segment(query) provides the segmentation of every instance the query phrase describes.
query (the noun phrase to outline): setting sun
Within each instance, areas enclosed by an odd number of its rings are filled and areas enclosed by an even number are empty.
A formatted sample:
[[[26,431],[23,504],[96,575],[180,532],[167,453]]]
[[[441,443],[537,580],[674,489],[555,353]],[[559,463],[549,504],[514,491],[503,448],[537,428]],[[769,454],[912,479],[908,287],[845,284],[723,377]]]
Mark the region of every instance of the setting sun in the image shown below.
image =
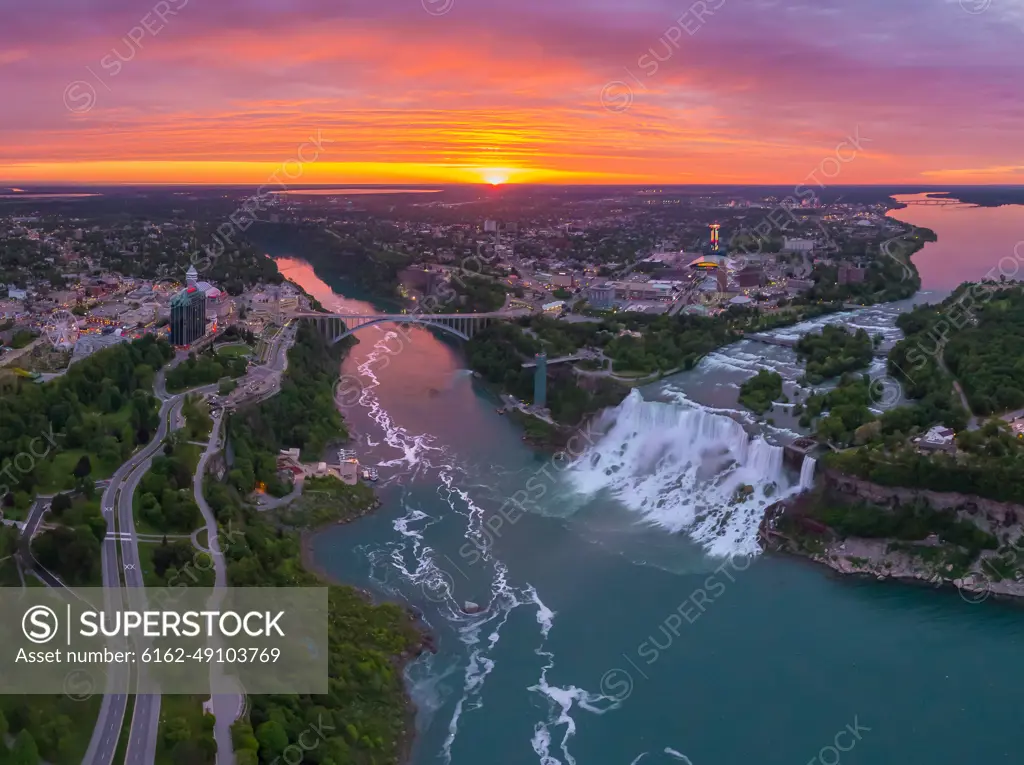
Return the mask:
[[[505,183],[509,180],[509,175],[507,172],[499,170],[487,170],[483,176],[484,180],[491,185],[499,185]]]

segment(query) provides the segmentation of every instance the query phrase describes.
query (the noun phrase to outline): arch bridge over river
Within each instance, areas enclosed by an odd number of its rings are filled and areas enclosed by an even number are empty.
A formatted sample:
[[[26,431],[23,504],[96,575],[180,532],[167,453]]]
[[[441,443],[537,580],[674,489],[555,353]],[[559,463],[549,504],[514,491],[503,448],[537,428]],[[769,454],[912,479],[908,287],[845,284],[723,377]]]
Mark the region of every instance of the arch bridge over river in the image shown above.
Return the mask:
[[[508,321],[518,317],[522,313],[510,313],[414,314],[369,314],[305,312],[294,314],[294,318],[313,322],[321,333],[328,338],[332,345],[364,328],[384,323],[415,324],[440,330],[464,340],[468,340],[485,327],[496,321]]]

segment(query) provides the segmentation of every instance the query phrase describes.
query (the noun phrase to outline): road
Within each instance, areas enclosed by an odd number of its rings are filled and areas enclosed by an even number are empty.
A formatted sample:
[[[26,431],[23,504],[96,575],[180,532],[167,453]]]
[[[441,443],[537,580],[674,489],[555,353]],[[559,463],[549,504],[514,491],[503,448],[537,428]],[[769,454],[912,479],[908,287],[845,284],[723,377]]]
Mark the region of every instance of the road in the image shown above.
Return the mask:
[[[942,371],[951,378],[953,387],[959,398],[962,406],[966,412],[968,417],[967,429],[970,431],[978,430],[980,426],[978,418],[974,415],[967,397],[959,382],[946,365],[944,358],[945,337],[943,337],[935,354],[936,363]]]
[[[108,523],[108,530],[113,530],[116,519],[119,535],[108,534],[102,543],[101,554],[102,584],[106,591],[105,604],[108,611],[120,606],[120,600],[114,593],[120,589],[122,569],[127,587],[138,588],[138,592],[128,596],[131,603],[144,603],[145,598],[132,510],[134,490],[162,445],[169,429],[182,423],[181,407],[186,393],[170,396],[166,392],[164,378],[165,370],[160,370],[155,381],[156,395],[162,400],[157,431],[151,441],[117,469],[103,492],[101,506]],[[126,665],[111,665],[98,719],[82,765],[110,765],[114,756],[126,711],[130,677]],[[135,765],[149,765],[154,761],[160,708],[160,697],[147,695],[136,697],[126,762]],[[180,354],[174,361],[179,362],[185,357]],[[122,561],[118,560],[119,545]]]
[[[207,610],[218,611],[222,595],[217,592],[227,587],[226,562],[221,549],[216,518],[203,493],[203,482],[208,461],[220,449],[221,431],[224,418],[219,415],[214,417],[214,423],[209,442],[197,465],[194,482],[194,498],[206,523],[208,545],[207,550],[213,562],[215,578],[213,595],[207,605]],[[241,692],[213,694],[212,689],[220,689],[237,681],[224,675],[221,664],[211,662],[210,669],[211,697],[209,709],[215,717],[214,736],[217,746],[216,765],[235,765],[235,758],[231,741],[231,727],[243,705],[244,698]]]
[[[183,426],[182,407],[186,396],[193,393],[207,394],[218,390],[216,383],[173,395],[166,393],[165,371],[186,359],[188,353],[178,353],[175,359],[157,374],[154,383],[155,394],[162,402],[159,413],[159,424],[152,440],[117,469],[103,492],[101,507],[112,531],[116,517],[118,534],[108,534],[102,545],[102,584],[106,591],[106,609],[111,610],[120,604],[115,593],[120,590],[123,569],[127,597],[133,608],[144,610],[146,600],[132,506],[135,490],[169,432]],[[82,765],[112,765],[126,710],[130,679],[125,665],[116,664],[111,667],[99,715]],[[159,694],[136,695],[124,765],[152,765],[155,759],[161,703]],[[215,733],[219,751],[218,765],[230,765],[234,762],[229,726],[237,717],[240,706],[229,711],[214,699],[214,707],[221,711]],[[275,393],[279,385],[280,374],[287,366],[287,349],[295,335],[295,327],[286,325],[273,340],[268,357],[270,371],[278,376],[270,387]],[[216,523],[210,524],[204,513],[208,526],[208,538],[211,548],[217,544]],[[211,452],[208,447],[197,470],[204,469]],[[266,368],[254,367],[246,378],[265,372]],[[219,440],[218,416],[211,442]],[[136,692],[143,677],[140,673],[136,681]],[[119,545],[121,561],[117,561]]]
[[[129,594],[128,598],[133,607],[144,607],[145,598],[132,507],[135,488],[162,446],[171,422],[181,424],[181,407],[185,394],[164,398],[159,414],[159,424],[152,440],[117,469],[103,493],[101,503],[110,530],[116,521],[119,535],[108,534],[102,545],[102,585],[108,590],[107,609],[119,604],[111,593],[120,588],[123,569],[127,588],[138,588],[139,592]],[[126,709],[129,678],[125,665],[112,664],[99,716],[83,765],[110,765],[116,749]],[[148,765],[154,761],[161,697],[145,695],[136,697],[126,762],[135,765]],[[157,381],[158,396],[164,395],[162,374]],[[136,722],[141,720],[146,724],[137,726]],[[117,558],[120,545],[121,562]]]
[[[23,568],[32,568],[47,586],[58,588],[63,587],[63,583],[54,575],[39,564],[35,559],[31,549],[31,540],[38,529],[44,514],[50,505],[51,497],[37,497],[31,508],[20,538],[19,553]]]

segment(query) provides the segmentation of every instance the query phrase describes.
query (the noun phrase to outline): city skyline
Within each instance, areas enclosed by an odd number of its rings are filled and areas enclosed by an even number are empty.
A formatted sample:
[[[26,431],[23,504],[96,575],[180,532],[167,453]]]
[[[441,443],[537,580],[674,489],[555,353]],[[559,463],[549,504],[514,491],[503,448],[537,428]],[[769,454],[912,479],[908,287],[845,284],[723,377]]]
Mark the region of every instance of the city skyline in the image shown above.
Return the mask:
[[[1024,5],[1006,0],[873,0],[852,11],[833,0],[808,6],[779,0],[731,0],[562,3],[450,0],[386,0],[376,3],[266,0],[257,6],[231,1],[212,6],[188,0],[116,1],[89,10],[54,0],[6,10],[0,37],[0,92],[8,114],[0,127],[0,183],[262,183],[284,166],[289,184],[542,183],[656,183],[987,184],[1024,182],[1019,136],[1024,117],[1018,46],[1024,30]]]

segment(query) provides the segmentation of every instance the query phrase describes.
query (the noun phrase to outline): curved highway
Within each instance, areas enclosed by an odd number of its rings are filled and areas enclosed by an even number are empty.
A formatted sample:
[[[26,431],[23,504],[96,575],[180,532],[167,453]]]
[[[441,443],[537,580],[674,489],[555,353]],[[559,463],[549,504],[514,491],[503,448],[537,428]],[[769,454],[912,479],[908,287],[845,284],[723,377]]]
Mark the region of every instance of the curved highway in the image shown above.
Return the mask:
[[[174,360],[155,376],[154,391],[162,402],[159,412],[159,424],[152,440],[117,469],[103,493],[102,508],[108,523],[108,532],[114,530],[115,518],[119,535],[108,534],[102,544],[102,584],[105,590],[105,607],[109,610],[120,606],[121,571],[127,588],[122,594],[135,608],[144,609],[146,600],[133,513],[133,493],[169,433],[183,426],[182,407],[186,396],[193,393],[208,394],[217,390],[218,384],[213,384],[172,395],[166,393],[165,372],[188,357],[180,351]],[[112,765],[124,720],[131,683],[127,667],[117,664],[110,667],[103,700],[83,765]],[[152,765],[155,759],[161,703],[159,694],[136,695],[124,765]],[[272,342],[266,366],[252,367],[244,379],[263,378],[266,389],[256,396],[259,401],[278,391],[280,374],[287,366],[287,349],[295,337],[295,328],[289,321]],[[234,759],[230,739],[230,726],[240,710],[239,695],[213,697],[213,704],[218,723],[214,731],[219,750],[218,765],[233,765]],[[204,500],[200,504],[208,530],[208,540],[218,570],[217,588],[226,586],[226,572],[220,552],[216,522]],[[219,439],[221,420],[218,416],[208,447],[199,464],[196,475],[200,476]],[[197,502],[201,495],[201,479],[195,482]],[[140,677],[134,685],[138,690]]]

